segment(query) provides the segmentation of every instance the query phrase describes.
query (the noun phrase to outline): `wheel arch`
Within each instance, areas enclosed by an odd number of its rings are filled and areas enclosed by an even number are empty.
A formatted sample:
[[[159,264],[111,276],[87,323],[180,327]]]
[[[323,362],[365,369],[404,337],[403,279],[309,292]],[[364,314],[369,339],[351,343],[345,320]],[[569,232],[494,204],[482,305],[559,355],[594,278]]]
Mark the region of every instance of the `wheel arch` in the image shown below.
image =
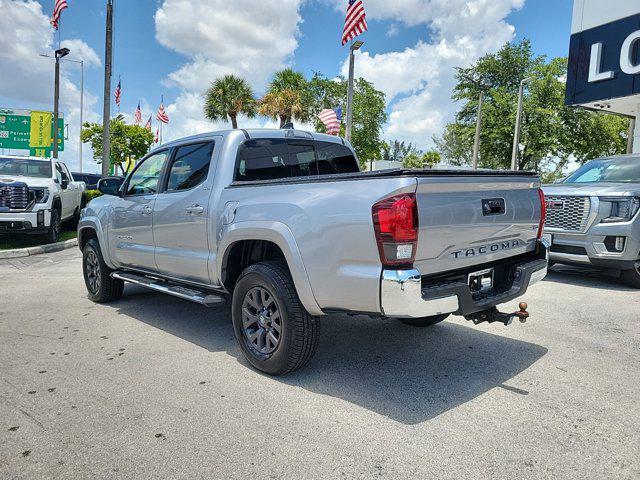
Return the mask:
[[[314,315],[322,315],[323,313],[316,300],[299,250],[292,233],[287,226],[279,222],[243,222],[229,226],[224,234],[218,250],[220,253],[217,264],[217,276],[228,292],[232,292],[236,281],[242,270],[250,265],[261,261],[272,260],[284,260],[288,268],[298,295],[303,305],[308,312]]]

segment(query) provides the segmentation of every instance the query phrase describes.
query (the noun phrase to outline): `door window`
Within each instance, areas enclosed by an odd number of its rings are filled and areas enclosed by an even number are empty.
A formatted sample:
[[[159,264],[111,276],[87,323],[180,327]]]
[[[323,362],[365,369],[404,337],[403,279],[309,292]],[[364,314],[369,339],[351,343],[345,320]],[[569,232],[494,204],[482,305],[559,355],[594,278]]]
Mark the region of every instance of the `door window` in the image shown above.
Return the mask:
[[[177,148],[176,153],[171,166],[167,184],[167,191],[171,192],[191,189],[199,185],[205,181],[207,177],[212,157],[214,146],[214,142],[188,145]]]
[[[136,169],[130,177],[125,195],[130,195],[153,194],[157,193],[159,181],[168,153],[166,150],[153,155],[145,160]]]

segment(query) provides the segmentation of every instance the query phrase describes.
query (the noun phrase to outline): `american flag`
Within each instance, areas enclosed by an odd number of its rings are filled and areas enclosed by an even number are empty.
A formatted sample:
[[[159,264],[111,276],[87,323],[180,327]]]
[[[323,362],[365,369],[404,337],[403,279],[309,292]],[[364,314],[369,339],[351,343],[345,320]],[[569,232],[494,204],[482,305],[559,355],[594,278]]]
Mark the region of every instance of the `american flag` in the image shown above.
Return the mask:
[[[56,31],[59,29],[59,22],[61,15],[62,11],[68,7],[67,0],[55,0],[54,8],[50,23]]]
[[[345,21],[345,24],[342,37],[342,45],[344,45],[368,29],[364,7],[362,0],[349,0],[349,4]]]
[[[338,118],[337,111],[333,109],[323,109],[318,116],[325,126],[326,130],[329,135],[338,135],[340,131],[340,121]]]
[[[135,112],[134,119],[135,117],[135,123],[136,125],[140,125],[142,121],[142,114],[140,104],[140,102],[139,102]]]
[[[169,118],[166,113],[164,108],[163,103],[161,103],[156,116],[157,120],[165,124],[169,124]]]
[[[145,129],[146,129],[151,132],[152,130],[152,117],[151,115],[145,125]]]
[[[154,141],[155,144],[159,143],[159,125],[156,130]]]
[[[121,85],[121,81],[119,78],[119,82],[115,90],[114,96],[115,98],[115,102],[118,107],[120,106],[121,100],[122,90]]]

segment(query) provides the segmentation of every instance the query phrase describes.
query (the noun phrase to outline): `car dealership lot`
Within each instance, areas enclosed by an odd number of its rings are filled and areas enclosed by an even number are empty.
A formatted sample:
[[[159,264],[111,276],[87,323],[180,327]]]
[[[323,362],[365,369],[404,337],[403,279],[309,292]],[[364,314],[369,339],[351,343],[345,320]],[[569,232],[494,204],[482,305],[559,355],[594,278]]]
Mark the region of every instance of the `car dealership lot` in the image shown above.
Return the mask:
[[[213,310],[128,285],[120,302],[100,306],[87,300],[77,249],[42,256],[0,261],[0,478],[430,478],[638,478],[640,433],[640,293],[599,275],[561,266],[526,295],[533,318],[527,324],[474,326],[458,317],[426,330],[415,329],[393,321],[336,315],[323,318],[320,349],[309,367],[288,377],[270,378],[249,368],[234,340],[228,308]]]

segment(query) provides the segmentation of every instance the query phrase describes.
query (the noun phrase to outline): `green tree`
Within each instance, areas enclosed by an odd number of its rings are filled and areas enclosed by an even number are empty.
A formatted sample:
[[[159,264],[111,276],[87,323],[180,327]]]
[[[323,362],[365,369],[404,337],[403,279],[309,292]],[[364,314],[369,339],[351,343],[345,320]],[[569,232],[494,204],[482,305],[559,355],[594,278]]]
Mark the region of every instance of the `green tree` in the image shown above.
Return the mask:
[[[403,161],[406,157],[412,153],[418,153],[418,150],[414,144],[410,143],[406,143],[403,141],[393,140],[389,142],[383,142],[382,147],[382,160],[389,161]]]
[[[233,130],[238,128],[237,118],[239,114],[243,114],[252,119],[256,114],[256,102],[253,91],[247,81],[239,77],[232,75],[226,75],[214,81],[205,94],[205,98],[204,113],[206,118],[212,121],[225,121],[230,118]]]
[[[269,86],[267,92],[260,102],[259,110],[260,114],[279,120],[281,128],[293,120],[303,122],[307,122],[310,117],[311,98],[308,83],[303,74],[290,69],[286,69],[275,73],[274,77]]]
[[[153,133],[138,125],[129,125],[125,123],[123,114],[118,116],[110,120],[110,151],[111,155],[110,164],[120,169],[122,174],[125,175],[134,162],[146,155],[154,139]],[[81,139],[83,143],[89,143],[93,151],[93,157],[100,165],[102,162],[102,142],[103,128],[102,124],[85,122],[81,134]]]
[[[534,55],[529,40],[516,43],[508,43],[499,52],[481,57],[472,67],[457,69],[457,83],[452,98],[463,104],[454,123],[447,125],[442,136],[434,139],[439,151],[450,164],[470,164],[477,115],[478,99],[482,82],[492,85],[486,92],[483,113],[479,166],[489,168],[510,168],[519,82],[526,78],[531,79],[524,101],[521,136],[521,147],[518,160],[521,169],[560,171],[572,157],[581,162],[601,155],[625,152],[628,127],[628,120],[619,117],[569,108],[564,105],[567,62],[566,58],[557,58],[549,61],[543,56]]]
[[[382,127],[387,122],[386,103],[384,93],[376,89],[373,84],[359,77],[354,83],[354,97],[353,120],[351,142],[362,164],[382,158],[382,150],[385,143],[382,139]],[[320,74],[316,73],[309,83],[312,105],[311,110],[317,131],[324,132],[325,128],[321,121],[317,118],[317,113],[326,108],[335,108],[342,105],[345,117],[341,133],[343,135],[346,122],[347,81],[343,78],[329,79]]]
[[[413,151],[403,158],[403,164],[404,168],[413,169],[419,169],[432,168],[436,165],[441,161],[441,155],[436,151],[429,151],[424,153],[420,152]]]

